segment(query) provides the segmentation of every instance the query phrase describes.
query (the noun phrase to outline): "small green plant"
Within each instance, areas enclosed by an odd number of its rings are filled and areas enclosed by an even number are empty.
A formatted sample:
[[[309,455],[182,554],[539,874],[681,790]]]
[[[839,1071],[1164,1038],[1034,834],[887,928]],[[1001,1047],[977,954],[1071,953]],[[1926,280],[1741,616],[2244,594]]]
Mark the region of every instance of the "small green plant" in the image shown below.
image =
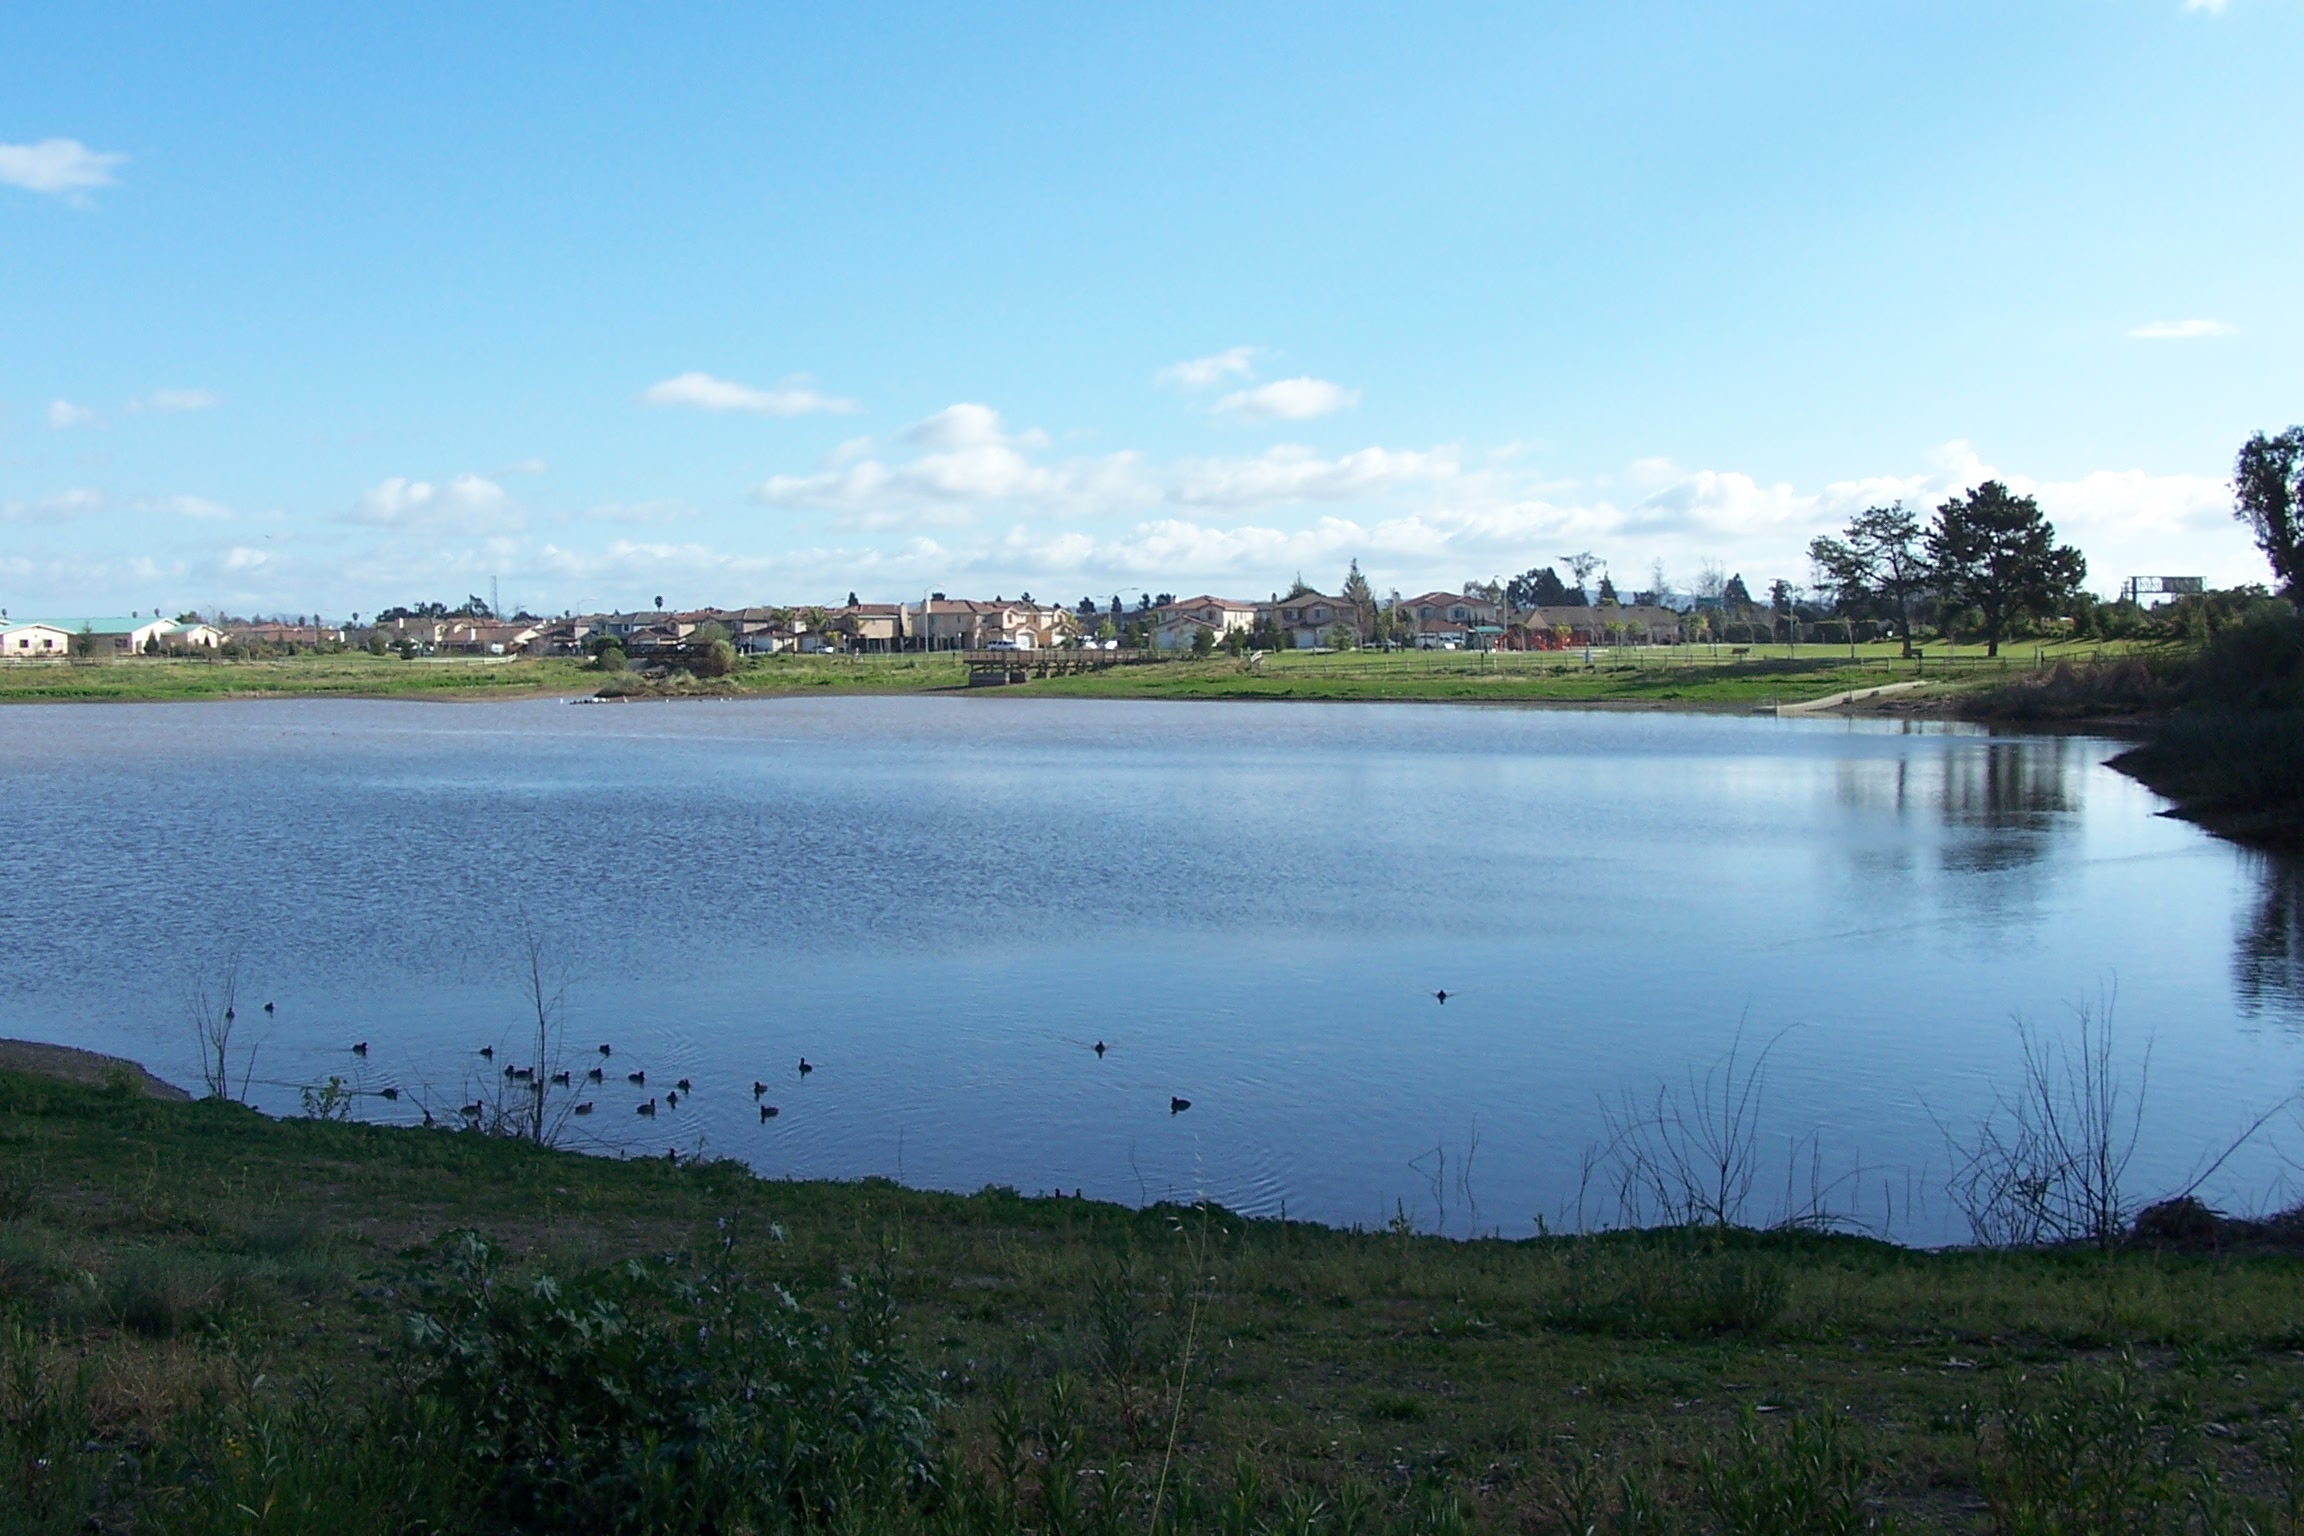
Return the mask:
[[[1852,1428],[1837,1415],[1795,1416],[1778,1432],[1763,1432],[1757,1417],[1748,1411],[1740,1415],[1728,1447],[1698,1459],[1698,1482],[1702,1499],[1721,1536],[1857,1536],[1878,1526],[1865,1507],[1863,1493],[1872,1468],[1852,1445]]]
[[[51,1358],[41,1338],[13,1317],[0,1330],[0,1502],[9,1507],[0,1517],[0,1529],[27,1534],[86,1530],[86,1515],[102,1483],[103,1463],[89,1448],[94,1428],[90,1400],[94,1364],[85,1361],[69,1372]]]
[[[307,1085],[299,1089],[304,1118],[316,1121],[342,1123],[350,1120],[355,1096],[339,1076],[331,1075],[323,1086],[316,1088]]]
[[[2197,1461],[2194,1416],[2184,1400],[2156,1404],[2148,1398],[2139,1366],[2125,1354],[2110,1369],[2069,1364],[2044,1381],[2017,1375],[2005,1384],[1997,1412],[1984,1417],[1978,1436],[1978,1479],[1996,1530],[2012,1536],[2139,1536],[2160,1531],[2180,1514],[2176,1501]]]
[[[838,1320],[819,1320],[781,1287],[756,1288],[734,1262],[732,1239],[701,1262],[671,1256],[561,1277],[507,1274],[490,1244],[468,1232],[450,1236],[419,1286],[425,1305],[410,1318],[410,1339],[426,1371],[417,1398],[465,1459],[464,1471],[488,1516],[553,1530],[762,1528],[844,1512],[899,1507],[927,1482],[934,1399],[894,1344],[886,1271],[850,1278]]]

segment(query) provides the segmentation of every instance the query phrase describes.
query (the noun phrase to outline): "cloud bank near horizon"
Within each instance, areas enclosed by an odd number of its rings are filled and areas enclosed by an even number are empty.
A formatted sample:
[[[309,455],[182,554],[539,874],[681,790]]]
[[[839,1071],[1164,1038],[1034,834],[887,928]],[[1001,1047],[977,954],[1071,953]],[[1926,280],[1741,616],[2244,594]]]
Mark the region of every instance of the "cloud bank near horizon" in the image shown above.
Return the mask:
[[[850,591],[894,600],[932,588],[1059,597],[1205,589],[1252,599],[1302,576],[1327,587],[1357,558],[1380,591],[1452,588],[1591,550],[1607,560],[1620,587],[1647,586],[1654,566],[1683,588],[1711,563],[1760,582],[1808,579],[1807,542],[1865,507],[1901,499],[1923,510],[1989,477],[2038,497],[2062,536],[2089,556],[2091,587],[2109,594],[2128,573],[2200,573],[2221,584],[2265,577],[2221,478],[2104,469],[2070,480],[2039,479],[1996,465],[1965,441],[1943,444],[1916,467],[1804,486],[1651,457],[1590,479],[1549,479],[1505,453],[1470,453],[1459,443],[1324,451],[1297,442],[1220,455],[1065,454],[1046,431],[1010,425],[991,405],[960,401],[882,438],[850,438],[813,470],[777,472],[717,508],[676,499],[559,505],[545,487],[507,486],[503,473],[450,466],[384,477],[318,514],[242,514],[201,495],[119,495],[97,487],[0,505],[19,537],[0,570],[22,607],[119,606],[130,598],[239,609],[356,610],[473,589],[492,575],[535,611],[630,605],[662,591],[689,605],[821,600]],[[135,532],[101,547],[147,551],[134,556],[40,550],[37,530],[101,517],[135,521]]]

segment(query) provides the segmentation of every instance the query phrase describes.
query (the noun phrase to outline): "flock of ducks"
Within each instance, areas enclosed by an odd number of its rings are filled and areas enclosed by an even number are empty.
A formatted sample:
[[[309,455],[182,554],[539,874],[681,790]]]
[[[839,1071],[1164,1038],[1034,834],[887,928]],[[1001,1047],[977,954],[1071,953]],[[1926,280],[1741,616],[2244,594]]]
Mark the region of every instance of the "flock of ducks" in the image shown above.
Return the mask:
[[[501,1071],[507,1083],[529,1083],[540,1095],[548,1085],[568,1089],[573,1087],[571,1070],[553,1071],[539,1079],[542,1067],[506,1064]],[[765,1101],[770,1085],[757,1079],[750,1085],[762,1125],[780,1114],[779,1106]],[[677,1109],[682,1096],[693,1096],[692,1080],[683,1076],[661,1096],[665,1109]],[[461,1107],[461,1118],[476,1123],[486,1116],[487,1106],[476,1100]],[[636,1116],[653,1119],[658,1113],[659,1098],[652,1096],[635,1107]],[[587,1086],[604,1084],[606,1068],[595,1065],[584,1074]],[[1192,1108],[1192,1100],[1171,1095],[1169,1108],[1172,1117]],[[595,1100],[586,1099],[572,1106],[571,1114],[590,1117],[596,1110]],[[647,1074],[644,1068],[626,1073],[626,1082],[636,1087],[646,1087]],[[797,1060],[796,1073],[804,1081],[816,1068],[804,1055]],[[378,1097],[397,1103],[402,1093],[396,1085],[377,1090]],[[350,1054],[363,1060],[369,1055],[369,1043],[364,1040],[351,1044]],[[1090,1047],[1100,1062],[1111,1048],[1100,1038]],[[475,1054],[493,1065],[497,1049],[485,1044]],[[603,1062],[613,1056],[613,1046],[604,1042],[596,1048]],[[1431,994],[1443,1007],[1452,994],[1443,988]],[[227,1005],[223,1017],[228,1025],[236,1020],[236,1007]],[[275,1015],[275,1004],[269,1000],[262,1005],[265,1015]],[[437,1124],[428,1108],[424,1114],[424,1125]]]

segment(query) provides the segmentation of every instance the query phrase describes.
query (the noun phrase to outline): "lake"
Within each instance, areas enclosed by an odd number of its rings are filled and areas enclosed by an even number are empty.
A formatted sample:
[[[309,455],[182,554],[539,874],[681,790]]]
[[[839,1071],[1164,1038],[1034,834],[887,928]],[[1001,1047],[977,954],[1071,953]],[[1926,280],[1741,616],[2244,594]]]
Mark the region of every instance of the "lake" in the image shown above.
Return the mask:
[[[1894,722],[1386,705],[1171,704],[942,695],[613,705],[312,700],[0,709],[0,871],[13,919],[0,964],[0,1032],[135,1056],[179,1083],[199,1080],[185,996],[237,965],[239,1041],[256,1046],[251,1099],[296,1114],[300,1087],[341,1076],[372,1120],[446,1119],[529,1054],[528,939],[560,998],[567,1061],[577,1075],[615,1049],[568,1141],[606,1152],[732,1155],[771,1175],[890,1178],[960,1191],[995,1184],[1132,1202],[1205,1195],[1251,1213],[1511,1235],[1615,1214],[1583,1161],[1616,1107],[1764,1049],[1763,1165],[1748,1215],[1767,1220],[1820,1168],[1836,1210],[1907,1242],[1966,1236],[1942,1190],[1948,1145],[2015,1082],[2018,1018],[2054,1035],[2109,1007],[2122,1061],[2151,1068],[2136,1182],[2164,1188],[2299,1082],[2304,1062],[2304,877],[2158,814],[2156,797],[2101,765],[2116,743]],[[2242,1207],[2277,1198],[2291,1115],[2207,1186]],[[695,1092],[647,1119],[635,1107],[685,1076]]]

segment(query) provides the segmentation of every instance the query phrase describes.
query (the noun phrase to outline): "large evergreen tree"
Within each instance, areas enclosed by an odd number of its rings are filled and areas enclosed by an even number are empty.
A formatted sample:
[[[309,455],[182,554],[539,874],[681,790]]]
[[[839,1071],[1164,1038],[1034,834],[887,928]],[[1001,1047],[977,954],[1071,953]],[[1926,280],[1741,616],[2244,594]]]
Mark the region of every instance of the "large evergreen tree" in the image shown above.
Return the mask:
[[[1356,557],[1351,562],[1340,596],[1343,603],[1351,609],[1353,614],[1352,625],[1357,640],[1365,641],[1373,634],[1376,604],[1372,587],[1358,565]]]
[[[2076,549],[2055,543],[2055,532],[2032,497],[2016,495],[2000,482],[1989,481],[1942,504],[1927,537],[1927,550],[1937,583],[1949,602],[1978,609],[1983,617],[1989,655],[1996,656],[2009,621],[2025,613],[2045,617],[2071,601],[2086,573],[2086,561]]]
[[[1567,606],[1583,606],[1582,594],[1570,590],[1551,566],[1538,566],[1510,579],[1504,586],[1504,600],[1515,610]]]

